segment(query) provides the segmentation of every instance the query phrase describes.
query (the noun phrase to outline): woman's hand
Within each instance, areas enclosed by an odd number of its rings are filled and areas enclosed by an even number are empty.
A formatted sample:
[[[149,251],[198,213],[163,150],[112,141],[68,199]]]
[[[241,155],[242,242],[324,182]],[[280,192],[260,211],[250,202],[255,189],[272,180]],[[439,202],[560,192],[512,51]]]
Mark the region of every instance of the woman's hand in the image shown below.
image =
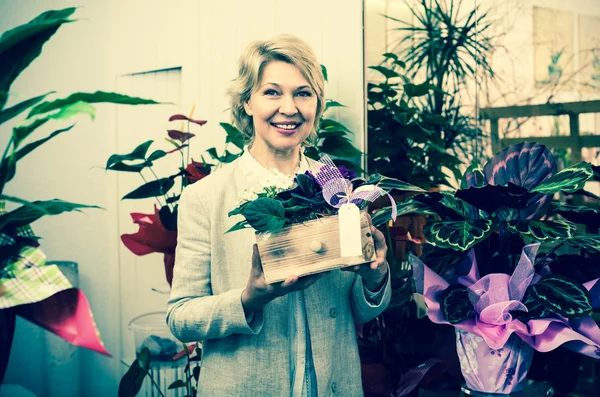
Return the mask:
[[[306,289],[320,278],[329,273],[328,272],[300,277],[293,275],[288,277],[285,281],[272,284],[267,284],[265,280],[257,245],[253,244],[252,266],[250,276],[246,287],[242,293],[242,304],[246,315],[261,309],[268,303],[277,297],[285,295],[291,292]]]
[[[348,267],[341,270],[346,271],[352,271],[358,274],[362,277],[365,286],[369,291],[374,292],[378,291],[382,287],[385,282],[389,268],[386,259],[387,247],[384,235],[378,229],[371,225],[371,229],[376,253],[376,259],[372,262]],[[369,224],[371,224],[370,216],[369,218]]]

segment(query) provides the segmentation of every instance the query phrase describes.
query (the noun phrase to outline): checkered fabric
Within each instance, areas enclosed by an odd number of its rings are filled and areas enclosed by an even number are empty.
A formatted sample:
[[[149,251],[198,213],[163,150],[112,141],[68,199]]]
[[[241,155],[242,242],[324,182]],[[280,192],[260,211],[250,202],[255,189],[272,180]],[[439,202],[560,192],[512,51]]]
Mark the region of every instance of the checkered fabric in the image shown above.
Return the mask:
[[[0,262],[0,310],[26,304],[38,302],[72,286],[56,265],[46,265],[46,256],[40,248],[31,246],[24,246],[14,255]],[[5,249],[16,243],[15,238],[0,232],[0,250]],[[34,235],[29,225],[17,229],[17,235],[21,237],[33,237]],[[6,213],[4,201],[0,200],[0,215]]]

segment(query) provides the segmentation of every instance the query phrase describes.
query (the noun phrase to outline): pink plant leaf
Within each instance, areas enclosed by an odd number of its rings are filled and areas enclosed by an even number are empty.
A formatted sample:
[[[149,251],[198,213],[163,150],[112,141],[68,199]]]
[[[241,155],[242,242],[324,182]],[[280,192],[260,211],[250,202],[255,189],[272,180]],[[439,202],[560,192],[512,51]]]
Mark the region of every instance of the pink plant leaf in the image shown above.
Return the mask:
[[[171,129],[173,130],[167,130],[168,134],[169,137],[182,143],[184,143],[196,135],[192,133],[183,132],[178,130]]]
[[[89,303],[85,295],[80,289],[71,288],[59,292],[40,302],[19,306],[17,310],[18,315],[57,335],[73,345],[83,347],[111,357],[100,338]]]
[[[207,121],[205,120],[198,120],[192,119],[182,114],[175,114],[170,117],[169,120],[170,121],[185,120],[196,124],[201,126],[207,123]]]

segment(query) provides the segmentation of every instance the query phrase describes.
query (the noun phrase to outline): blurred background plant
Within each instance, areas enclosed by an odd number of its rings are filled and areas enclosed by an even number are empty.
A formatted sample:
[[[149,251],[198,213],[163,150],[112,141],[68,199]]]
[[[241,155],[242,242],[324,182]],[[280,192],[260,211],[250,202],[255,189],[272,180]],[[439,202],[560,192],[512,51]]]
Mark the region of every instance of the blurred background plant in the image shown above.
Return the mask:
[[[74,125],[59,128],[39,139],[35,137],[42,129],[72,118],[80,114],[87,114],[93,119],[95,115],[94,103],[109,103],[135,105],[158,103],[154,101],[108,92],[99,91],[92,93],[79,92],[56,100],[53,92],[37,96],[6,107],[11,97],[18,96],[9,90],[16,78],[41,54],[44,44],[66,23],[75,22],[71,17],[77,8],[66,8],[59,10],[44,12],[29,22],[4,32],[0,38],[0,125],[11,124],[12,131],[0,159],[0,256],[0,288],[3,292],[0,298],[0,385],[3,379],[10,354],[15,328],[15,320],[18,315],[56,334],[71,343],[108,355],[99,337],[87,299],[83,292],[73,287],[57,266],[46,264],[46,257],[39,244],[41,237],[34,234],[30,225],[44,216],[99,207],[56,199],[30,201],[3,193],[6,185],[16,177],[18,162],[52,139],[72,129]],[[27,115],[18,121],[17,117],[27,111]]]

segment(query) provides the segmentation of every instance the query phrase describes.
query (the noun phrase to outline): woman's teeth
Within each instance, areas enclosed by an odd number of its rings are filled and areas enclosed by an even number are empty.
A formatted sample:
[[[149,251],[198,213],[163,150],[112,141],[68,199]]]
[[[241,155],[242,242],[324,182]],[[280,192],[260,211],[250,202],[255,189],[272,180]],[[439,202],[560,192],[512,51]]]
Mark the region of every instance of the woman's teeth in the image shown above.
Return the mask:
[[[298,126],[298,124],[273,124],[278,128],[289,130],[292,130],[297,128]]]

